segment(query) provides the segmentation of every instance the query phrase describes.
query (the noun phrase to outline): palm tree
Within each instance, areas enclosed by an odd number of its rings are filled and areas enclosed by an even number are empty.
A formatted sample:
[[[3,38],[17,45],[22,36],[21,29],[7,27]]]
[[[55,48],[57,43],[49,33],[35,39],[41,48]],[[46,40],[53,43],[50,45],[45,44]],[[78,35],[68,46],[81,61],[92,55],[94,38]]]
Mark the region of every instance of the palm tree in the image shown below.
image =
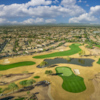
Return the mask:
[[[18,88],[18,85],[14,83],[10,83],[8,86],[9,89],[13,90],[13,94],[14,92],[14,90]]]

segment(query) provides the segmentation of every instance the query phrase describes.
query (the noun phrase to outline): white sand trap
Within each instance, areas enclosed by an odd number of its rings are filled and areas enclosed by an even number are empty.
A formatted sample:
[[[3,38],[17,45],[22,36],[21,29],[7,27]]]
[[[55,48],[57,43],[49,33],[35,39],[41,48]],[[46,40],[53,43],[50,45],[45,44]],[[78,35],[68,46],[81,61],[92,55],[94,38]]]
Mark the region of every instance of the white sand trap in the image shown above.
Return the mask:
[[[9,64],[11,62],[7,59],[5,59],[3,63],[4,64]]]
[[[74,73],[77,75],[79,75],[80,74],[79,69],[74,69]]]
[[[61,51],[65,51],[62,49],[58,50]]]

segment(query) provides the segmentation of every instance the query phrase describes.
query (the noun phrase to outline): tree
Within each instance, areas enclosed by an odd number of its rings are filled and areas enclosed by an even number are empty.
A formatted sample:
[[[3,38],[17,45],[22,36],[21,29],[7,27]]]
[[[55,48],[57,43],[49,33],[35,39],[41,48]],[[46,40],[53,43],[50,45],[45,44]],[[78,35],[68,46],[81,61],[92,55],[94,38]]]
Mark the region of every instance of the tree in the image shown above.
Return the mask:
[[[84,56],[85,55],[85,51],[81,50],[79,53],[80,56]]]
[[[48,64],[46,61],[44,61],[40,63],[41,68],[42,67]]]
[[[14,90],[18,88],[18,85],[14,83],[10,83],[8,86],[8,87],[11,91],[12,89],[14,93]]]
[[[28,79],[26,83],[27,85],[28,86],[29,86],[36,82],[35,80],[31,79],[29,81]]]
[[[27,85],[27,80],[25,80],[18,83],[24,87]]]
[[[45,74],[49,75],[53,73],[52,70],[47,70],[46,69]]]
[[[2,93],[2,88],[0,88],[0,93]]]

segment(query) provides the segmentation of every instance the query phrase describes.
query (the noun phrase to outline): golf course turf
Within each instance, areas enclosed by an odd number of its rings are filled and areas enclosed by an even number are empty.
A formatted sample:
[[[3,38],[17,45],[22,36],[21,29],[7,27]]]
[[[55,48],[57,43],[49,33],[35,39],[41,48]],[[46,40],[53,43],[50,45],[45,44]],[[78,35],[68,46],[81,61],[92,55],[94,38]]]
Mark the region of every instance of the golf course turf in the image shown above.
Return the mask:
[[[3,65],[0,64],[0,71],[9,69],[17,67],[25,66],[34,65],[35,63],[36,62],[28,61],[23,61],[25,62],[20,62],[11,64]]]
[[[100,64],[100,57],[97,63]]]
[[[100,45],[97,45],[95,46],[100,48]]]
[[[73,44],[69,46],[71,49],[67,51],[57,52],[49,54],[37,56],[32,57],[34,58],[38,58],[39,59],[52,57],[61,56],[67,56],[75,54],[79,52],[80,50],[81,52],[81,50],[78,45]]]
[[[67,67],[58,67],[54,70],[56,70],[56,72],[63,80],[62,88],[67,91],[69,92],[76,93],[82,92],[87,89],[86,88],[86,87],[84,83],[84,79],[81,77],[76,75],[72,72],[71,68]]]

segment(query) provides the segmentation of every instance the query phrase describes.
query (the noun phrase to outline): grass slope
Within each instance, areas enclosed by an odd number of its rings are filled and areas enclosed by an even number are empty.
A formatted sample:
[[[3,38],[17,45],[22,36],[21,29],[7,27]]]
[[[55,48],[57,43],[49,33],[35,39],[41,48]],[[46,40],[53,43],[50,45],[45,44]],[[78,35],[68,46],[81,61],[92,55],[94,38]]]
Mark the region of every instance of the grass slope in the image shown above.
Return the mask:
[[[5,65],[1,65],[0,63],[0,68],[1,72],[3,70],[11,69],[12,68],[24,66],[33,65],[36,63],[31,61],[30,61],[26,61],[24,62],[20,62],[11,64]]]
[[[69,46],[71,49],[67,51],[59,52],[57,52],[45,55],[35,56],[32,58],[38,58],[39,59],[51,57],[62,56],[67,56],[75,54],[79,52],[80,50],[81,52],[81,50],[78,45],[72,44],[73,45]]]
[[[95,46],[100,48],[100,45],[97,45]]]
[[[100,64],[100,57],[97,63]]]
[[[62,88],[67,91],[70,92],[74,93],[78,93],[83,91],[86,90],[86,87],[84,83],[84,79],[82,77],[78,76],[77,76],[72,72],[71,68],[67,67],[58,67],[54,70],[56,70],[56,73],[61,73],[62,71],[63,75],[62,74],[58,74],[63,80]],[[73,74],[69,74],[71,75],[69,76],[63,73],[71,73]],[[68,71],[68,69],[69,69],[69,70]]]

